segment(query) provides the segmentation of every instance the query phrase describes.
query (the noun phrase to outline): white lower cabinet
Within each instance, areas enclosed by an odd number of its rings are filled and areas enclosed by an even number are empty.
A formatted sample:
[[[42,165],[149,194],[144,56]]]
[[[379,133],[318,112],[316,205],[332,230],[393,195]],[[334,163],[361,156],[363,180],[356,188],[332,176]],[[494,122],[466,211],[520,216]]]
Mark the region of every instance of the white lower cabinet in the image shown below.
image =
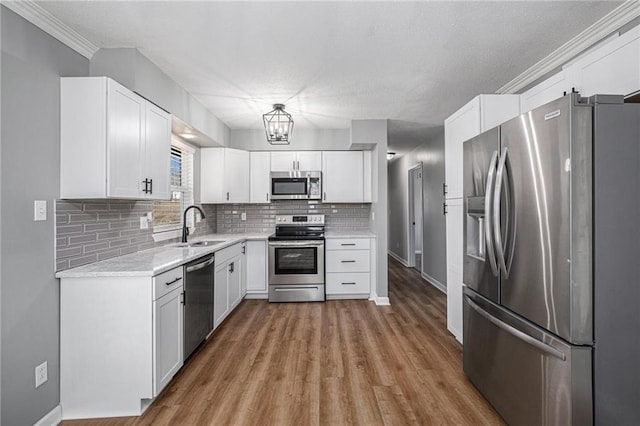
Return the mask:
[[[265,240],[259,241],[247,241],[246,250],[246,290],[248,298],[268,298],[268,275],[267,252],[267,245]]]
[[[219,251],[215,255],[215,259],[216,265],[214,283],[214,329],[218,327],[237,305],[240,303],[244,296],[243,291],[243,285],[244,247],[245,243],[238,243]]]
[[[60,278],[60,401],[64,419],[133,416],[142,414],[182,365],[183,317],[182,293],[183,289],[183,268],[181,266],[153,277],[129,276],[77,277]]]
[[[183,292],[182,287],[179,287],[159,299],[154,301],[154,356],[153,360],[154,380],[154,396],[157,396],[183,365],[183,307],[182,298]]]
[[[347,238],[343,239],[326,239],[326,282],[325,291],[327,299],[349,299],[366,298],[370,296],[371,281],[370,238]]]

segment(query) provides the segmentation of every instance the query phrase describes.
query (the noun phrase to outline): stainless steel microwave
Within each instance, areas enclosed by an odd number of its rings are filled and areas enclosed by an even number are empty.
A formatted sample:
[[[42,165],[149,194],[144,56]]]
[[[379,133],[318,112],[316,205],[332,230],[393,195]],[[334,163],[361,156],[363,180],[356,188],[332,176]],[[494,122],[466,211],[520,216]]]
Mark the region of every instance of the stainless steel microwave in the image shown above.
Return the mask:
[[[301,171],[293,170],[284,172],[271,172],[271,198],[274,200],[292,199],[311,200],[321,200],[322,189],[321,172],[317,171]]]

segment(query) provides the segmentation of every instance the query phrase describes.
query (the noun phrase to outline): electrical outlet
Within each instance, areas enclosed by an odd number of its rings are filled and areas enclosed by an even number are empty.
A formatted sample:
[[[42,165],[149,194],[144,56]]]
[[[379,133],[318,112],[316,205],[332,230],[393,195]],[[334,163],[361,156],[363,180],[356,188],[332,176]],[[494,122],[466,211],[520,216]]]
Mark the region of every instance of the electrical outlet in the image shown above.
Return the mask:
[[[35,200],[34,203],[34,221],[46,221],[47,209],[47,204],[46,200]]]
[[[142,216],[141,218],[140,216],[140,229],[148,229],[148,226],[149,222],[146,216]]]
[[[241,215],[241,219],[242,221],[246,221],[246,212],[242,212]]]
[[[47,361],[46,361],[36,367],[35,368],[35,386],[36,388],[40,386],[45,383],[48,379],[47,365]]]

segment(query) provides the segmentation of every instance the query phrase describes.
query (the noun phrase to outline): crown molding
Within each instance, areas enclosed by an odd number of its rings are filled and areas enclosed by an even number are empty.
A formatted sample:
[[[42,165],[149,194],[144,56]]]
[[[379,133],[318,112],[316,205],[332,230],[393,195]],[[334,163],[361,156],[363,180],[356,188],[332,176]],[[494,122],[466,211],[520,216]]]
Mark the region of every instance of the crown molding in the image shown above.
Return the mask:
[[[555,69],[560,67],[576,56],[622,27],[634,19],[640,16],[640,0],[628,0],[566,43],[541,60],[496,91],[499,94],[515,94],[527,86]]]
[[[25,19],[83,56],[90,60],[99,48],[80,34],[36,3],[31,0],[23,0],[19,1],[2,1],[2,4]]]

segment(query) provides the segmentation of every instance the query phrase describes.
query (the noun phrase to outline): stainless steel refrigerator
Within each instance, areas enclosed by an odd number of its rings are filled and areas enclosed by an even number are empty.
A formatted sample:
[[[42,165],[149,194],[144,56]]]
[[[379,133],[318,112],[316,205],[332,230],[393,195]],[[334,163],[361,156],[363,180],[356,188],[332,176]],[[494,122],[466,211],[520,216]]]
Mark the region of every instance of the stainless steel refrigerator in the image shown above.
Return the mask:
[[[585,99],[573,93],[511,120],[464,143],[464,193],[465,197],[463,291],[464,338],[463,361],[465,374],[510,425],[640,424],[640,171],[640,104],[624,104],[621,96],[600,95]]]

